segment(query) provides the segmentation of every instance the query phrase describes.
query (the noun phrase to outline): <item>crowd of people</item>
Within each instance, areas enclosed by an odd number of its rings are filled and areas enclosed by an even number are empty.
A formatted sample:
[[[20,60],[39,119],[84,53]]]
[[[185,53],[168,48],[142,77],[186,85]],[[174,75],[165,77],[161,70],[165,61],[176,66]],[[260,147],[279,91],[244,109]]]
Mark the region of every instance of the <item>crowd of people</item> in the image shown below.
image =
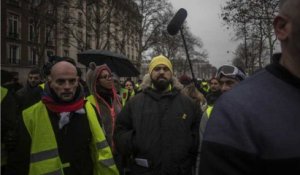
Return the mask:
[[[78,175],[213,175],[224,174],[228,175],[287,174],[300,174],[300,117],[299,113],[300,101],[300,0],[280,0],[280,13],[274,19],[275,33],[281,44],[281,53],[274,54],[272,63],[248,78],[241,68],[231,65],[223,65],[217,71],[216,75],[209,80],[199,82],[186,75],[174,76],[173,66],[169,58],[159,55],[152,58],[148,66],[148,72],[141,81],[135,82],[129,78],[121,82],[119,77],[106,64],[100,65],[91,62],[84,81],[73,59],[65,58],[58,58],[51,60],[42,69],[34,68],[28,73],[27,84],[23,87],[12,86],[13,75],[9,80],[1,70],[1,173],[5,175],[30,175],[53,174]]]

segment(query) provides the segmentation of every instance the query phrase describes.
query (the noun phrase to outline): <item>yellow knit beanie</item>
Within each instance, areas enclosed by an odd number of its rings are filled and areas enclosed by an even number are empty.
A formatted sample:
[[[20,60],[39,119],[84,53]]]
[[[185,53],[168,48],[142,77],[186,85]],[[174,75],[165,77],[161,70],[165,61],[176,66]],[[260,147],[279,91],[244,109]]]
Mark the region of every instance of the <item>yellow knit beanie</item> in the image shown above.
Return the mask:
[[[158,65],[162,64],[168,67],[173,74],[173,70],[172,65],[169,59],[166,57],[162,55],[158,55],[160,56],[157,56],[153,58],[152,59],[149,65],[149,74],[151,74],[152,70]]]

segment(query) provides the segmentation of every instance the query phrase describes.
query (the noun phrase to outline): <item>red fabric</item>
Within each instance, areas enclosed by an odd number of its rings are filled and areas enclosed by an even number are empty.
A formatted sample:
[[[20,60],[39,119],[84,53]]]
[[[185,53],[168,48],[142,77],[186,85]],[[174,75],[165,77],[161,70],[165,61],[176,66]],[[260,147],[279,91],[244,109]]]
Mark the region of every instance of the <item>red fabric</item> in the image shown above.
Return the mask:
[[[84,99],[82,98],[72,103],[59,104],[55,103],[53,99],[52,98],[48,96],[44,96],[43,98],[42,96],[42,102],[46,105],[48,109],[54,112],[59,112],[57,113],[65,112],[69,112],[76,111],[82,108],[83,108],[84,104]]]
[[[123,98],[124,100],[127,96],[127,93],[125,91],[123,94]]]

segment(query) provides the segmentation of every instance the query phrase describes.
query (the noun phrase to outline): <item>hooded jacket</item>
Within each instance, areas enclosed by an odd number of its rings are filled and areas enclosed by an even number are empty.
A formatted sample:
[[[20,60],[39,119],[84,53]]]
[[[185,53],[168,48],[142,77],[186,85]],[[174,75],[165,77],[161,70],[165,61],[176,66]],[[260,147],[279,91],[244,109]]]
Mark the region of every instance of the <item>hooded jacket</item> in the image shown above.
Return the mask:
[[[114,136],[117,149],[122,154],[133,158],[130,167],[133,174],[152,175],[162,175],[166,174],[183,175],[187,175],[191,174],[192,168],[195,162],[195,157],[197,153],[198,138],[199,134],[198,132],[201,113],[199,106],[191,101],[188,97],[180,93],[181,85],[176,78],[171,79],[173,88],[169,91],[165,93],[160,93],[153,89],[150,76],[146,75],[141,86],[142,92],[133,97],[126,105],[118,116]]]
[[[112,72],[111,71],[109,67],[105,64],[104,65],[96,66],[96,64],[92,62],[90,65],[89,70],[87,73],[87,80],[86,82],[89,89],[91,95],[86,99],[91,102],[95,107],[97,110],[99,118],[99,121],[101,125],[104,130],[107,141],[112,148],[113,146],[112,138],[115,122],[116,115],[121,111],[122,107],[121,103],[120,102],[120,97],[118,96],[114,86],[113,86],[111,90],[106,90],[108,89],[101,88],[100,93],[99,91],[97,81],[102,71],[105,70],[109,71],[110,74]]]

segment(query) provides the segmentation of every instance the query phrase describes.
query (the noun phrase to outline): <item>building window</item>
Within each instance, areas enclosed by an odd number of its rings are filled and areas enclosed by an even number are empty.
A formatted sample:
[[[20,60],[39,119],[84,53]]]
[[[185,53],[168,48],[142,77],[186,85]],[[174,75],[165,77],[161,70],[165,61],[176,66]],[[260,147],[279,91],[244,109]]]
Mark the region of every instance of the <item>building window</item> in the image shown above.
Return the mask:
[[[7,0],[7,3],[12,5],[19,6],[20,6],[20,0]]]
[[[77,8],[81,9],[83,6],[83,0],[77,0],[76,4],[77,6]]]
[[[47,56],[49,57],[54,55],[54,52],[50,50],[49,49],[46,53]]]
[[[17,45],[9,45],[8,48],[8,55],[9,63],[12,64],[19,64],[20,62],[20,47]]]
[[[87,33],[86,40],[86,47],[87,49],[91,49],[92,41],[92,36],[88,34]]]
[[[52,28],[49,26],[47,26],[46,29],[46,40],[47,38],[46,42],[47,40],[47,45],[50,46],[54,46],[54,34]]]
[[[87,19],[91,21],[93,20],[93,16],[95,15],[93,15],[95,10],[94,9],[92,5],[88,5],[87,8],[86,15],[86,19]],[[88,31],[92,31],[92,26],[90,25],[86,25],[86,30]]]
[[[83,51],[83,46],[84,48],[83,41],[83,32],[82,31],[78,31],[77,42],[77,46],[78,50]]]
[[[29,52],[29,64],[36,65],[38,64],[38,58],[37,51],[33,48],[28,48],[30,49]]]
[[[63,45],[65,46],[69,46],[69,35],[66,31],[64,34],[63,41]]]
[[[29,24],[29,41],[34,41],[34,28],[33,24]]]
[[[82,13],[79,12],[78,15],[78,23],[77,23],[79,28],[82,28],[83,26],[83,20]]]
[[[69,57],[69,51],[68,50],[64,50],[63,53],[64,58],[65,57]]]
[[[11,13],[9,13],[8,16],[8,35],[11,39],[12,38],[18,39],[19,38],[19,34],[18,30],[19,32],[18,26],[19,28],[19,16]]]
[[[69,7],[68,6],[64,6],[63,13],[63,22],[65,23],[69,23]]]
[[[48,7],[47,12],[49,15],[53,15],[54,13],[54,8],[52,4],[48,4]]]
[[[38,6],[41,4],[41,0],[32,0],[32,2],[31,2],[33,5],[33,7],[37,7]]]

